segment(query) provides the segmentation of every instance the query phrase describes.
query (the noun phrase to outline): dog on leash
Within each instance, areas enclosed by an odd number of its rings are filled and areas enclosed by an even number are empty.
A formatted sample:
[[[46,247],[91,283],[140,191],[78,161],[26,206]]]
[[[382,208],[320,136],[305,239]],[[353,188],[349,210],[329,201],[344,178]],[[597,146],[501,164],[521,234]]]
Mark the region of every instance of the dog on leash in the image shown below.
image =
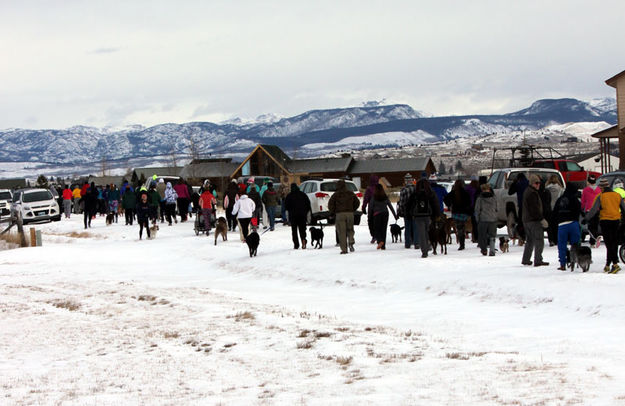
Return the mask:
[[[509,239],[504,237],[500,237],[499,240],[499,248],[502,253],[510,252],[509,251]]]
[[[217,239],[219,235],[221,235],[223,241],[227,241],[227,235],[228,227],[227,220],[222,216],[221,216],[217,219],[215,227],[215,240],[214,245],[217,245]]]
[[[567,249],[567,262],[570,268],[571,272],[573,272],[576,264],[582,269],[582,272],[587,272],[592,262],[592,252],[589,246],[582,246],[578,244],[571,245],[571,250]]]
[[[157,233],[159,229],[159,227],[157,224],[153,224],[153,225],[149,227],[150,233],[148,239],[152,240],[156,238]]]
[[[310,233],[311,237],[311,245],[312,247],[317,249],[321,249],[323,245],[324,232],[323,231],[323,225],[320,225],[320,228],[312,227],[309,228]]]
[[[252,229],[252,230],[245,239],[245,241],[248,247],[249,251],[250,257],[255,256],[256,256],[260,240],[260,237],[255,228]]]
[[[401,232],[404,228],[405,227],[401,227],[397,224],[391,224],[390,227],[390,231],[393,243],[400,242],[402,242]]]
[[[106,214],[106,218],[105,218],[107,226],[112,225],[113,221],[114,223],[114,218],[115,214],[111,212],[111,213]]]

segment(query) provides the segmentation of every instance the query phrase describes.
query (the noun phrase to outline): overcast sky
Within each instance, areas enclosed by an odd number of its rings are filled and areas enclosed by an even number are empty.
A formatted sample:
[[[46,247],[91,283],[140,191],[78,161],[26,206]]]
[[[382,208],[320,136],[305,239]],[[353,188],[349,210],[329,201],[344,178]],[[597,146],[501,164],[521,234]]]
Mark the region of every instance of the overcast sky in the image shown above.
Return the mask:
[[[356,106],[371,100],[408,104],[427,114],[507,113],[526,107],[536,99],[570,97],[586,100],[616,95],[603,81],[625,69],[625,1],[524,0],[470,1],[296,1],[132,1],[22,1],[0,0],[0,128],[63,128],[75,125],[118,126],[133,124],[152,125],[165,122],[220,121],[235,117],[252,118],[268,113],[287,117],[313,109]]]

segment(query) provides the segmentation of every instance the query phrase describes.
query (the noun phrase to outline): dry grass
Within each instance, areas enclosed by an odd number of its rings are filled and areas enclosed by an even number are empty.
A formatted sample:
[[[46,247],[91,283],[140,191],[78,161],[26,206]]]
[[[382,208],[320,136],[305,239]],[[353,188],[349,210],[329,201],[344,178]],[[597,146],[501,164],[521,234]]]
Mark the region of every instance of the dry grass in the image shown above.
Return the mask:
[[[58,301],[50,302],[54,307],[66,309],[70,311],[76,311],[80,309],[80,304],[72,301],[70,300],[66,300],[62,301],[60,300]]]
[[[243,311],[245,312],[240,312],[235,315],[235,321],[250,320],[255,320],[255,318],[254,314],[248,311]]]
[[[327,338],[331,336],[331,333],[327,332],[315,332],[315,337],[318,338]]]
[[[298,342],[296,348],[299,349],[309,349],[313,347],[314,341],[309,340],[305,340],[307,341]]]
[[[15,248],[19,248],[20,246],[20,237],[18,233],[16,232],[11,232],[13,231],[0,235],[0,240],[6,241],[8,244],[8,248],[10,249]],[[26,239],[26,245],[24,246],[28,246],[28,239]]]
[[[163,332],[163,337],[167,339],[177,338],[180,336],[178,332],[176,331],[167,331]]]
[[[339,365],[345,366],[351,364],[353,357],[351,356],[338,356],[340,357],[336,357],[335,360]]]
[[[148,301],[152,302],[156,300],[157,299],[155,296],[151,295],[141,295],[136,299],[139,301]]]

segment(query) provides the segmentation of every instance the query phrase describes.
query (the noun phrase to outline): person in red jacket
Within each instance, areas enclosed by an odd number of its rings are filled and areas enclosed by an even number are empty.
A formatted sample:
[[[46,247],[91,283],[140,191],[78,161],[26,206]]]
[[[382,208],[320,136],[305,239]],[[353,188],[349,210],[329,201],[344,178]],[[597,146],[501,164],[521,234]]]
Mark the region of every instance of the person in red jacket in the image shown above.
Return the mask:
[[[65,218],[69,219],[70,217],[72,205],[72,199],[73,195],[72,190],[68,187],[70,186],[66,186],[62,193],[63,201],[63,209],[65,216]]]
[[[209,233],[211,224],[210,223],[211,216],[215,207],[216,203],[216,199],[209,189],[207,184],[205,182],[205,188],[204,192],[200,195],[199,202],[199,206],[201,210],[201,213],[204,219],[206,234],[208,237]]]

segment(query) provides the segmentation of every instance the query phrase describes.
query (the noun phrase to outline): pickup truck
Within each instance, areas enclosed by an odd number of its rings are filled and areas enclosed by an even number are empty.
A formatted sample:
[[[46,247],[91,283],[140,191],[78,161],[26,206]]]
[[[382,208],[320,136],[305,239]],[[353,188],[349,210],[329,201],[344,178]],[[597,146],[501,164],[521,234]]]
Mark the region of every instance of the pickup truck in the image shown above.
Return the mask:
[[[558,176],[564,187],[566,184],[561,173],[554,169],[532,168],[504,168],[494,170],[488,182],[493,190],[498,206],[498,227],[507,226],[508,234],[511,238],[514,234],[514,229],[518,220],[517,196],[508,194],[509,187],[519,174],[522,173],[528,178],[532,174],[538,175],[544,183],[554,174]]]
[[[586,181],[589,175],[592,174],[598,178],[601,174],[597,172],[583,170],[585,169],[573,161],[565,159],[543,159],[541,160],[535,160],[532,167],[539,168],[557,169],[562,175],[566,182],[575,184],[579,189],[583,189],[586,185]]]

